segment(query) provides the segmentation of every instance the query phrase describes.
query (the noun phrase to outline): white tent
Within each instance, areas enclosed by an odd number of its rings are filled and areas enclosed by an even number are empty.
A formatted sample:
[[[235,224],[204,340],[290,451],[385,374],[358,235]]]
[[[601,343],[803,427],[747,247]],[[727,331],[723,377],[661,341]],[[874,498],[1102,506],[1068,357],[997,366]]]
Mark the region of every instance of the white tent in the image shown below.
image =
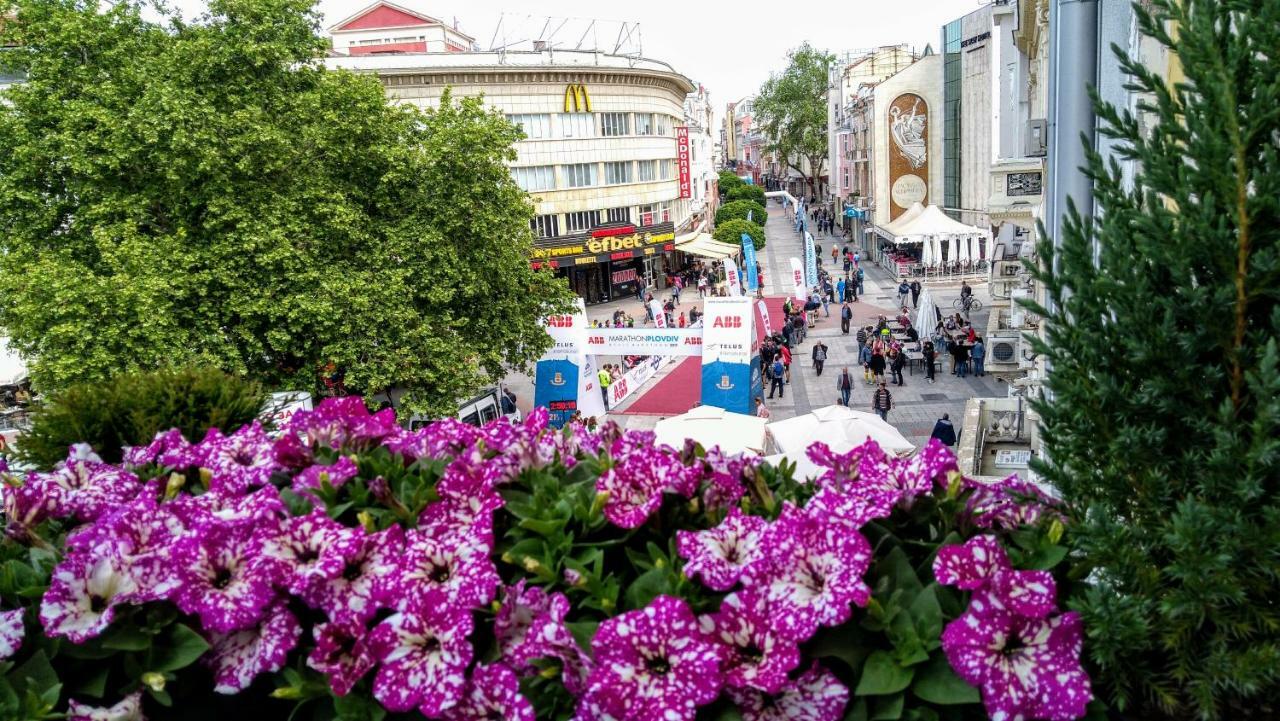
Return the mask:
[[[875,441],[887,452],[897,454],[910,454],[916,447],[905,439],[899,431],[873,413],[852,410],[841,405],[831,405],[816,410],[809,414],[770,423],[768,430],[775,446],[793,460],[803,455],[808,446],[817,441],[822,441],[832,445],[838,442],[847,444],[851,447],[859,445],[869,439]]]
[[[0,337],[0,386],[8,386],[20,384],[27,379],[28,375],[26,364],[20,356],[9,348],[7,338]]]
[[[897,218],[883,226],[884,230],[895,236],[899,236],[904,235],[903,230],[912,223],[925,212],[925,207],[917,201],[901,215]]]
[[[922,250],[922,264],[930,267],[958,260],[976,260],[980,251],[972,244],[975,239],[980,243],[988,237],[989,231],[959,222],[949,217],[938,207],[932,205],[913,213],[920,205],[916,204],[893,223],[884,228],[892,232],[897,244],[922,242],[926,245]],[[948,243],[948,251],[944,259],[942,249],[944,237]]]
[[[717,446],[727,454],[745,453],[756,455],[764,453],[766,449],[766,420],[759,417],[730,412],[714,406],[698,406],[684,414],[658,421],[654,429],[657,442],[680,449],[687,439],[692,439],[708,449]]]

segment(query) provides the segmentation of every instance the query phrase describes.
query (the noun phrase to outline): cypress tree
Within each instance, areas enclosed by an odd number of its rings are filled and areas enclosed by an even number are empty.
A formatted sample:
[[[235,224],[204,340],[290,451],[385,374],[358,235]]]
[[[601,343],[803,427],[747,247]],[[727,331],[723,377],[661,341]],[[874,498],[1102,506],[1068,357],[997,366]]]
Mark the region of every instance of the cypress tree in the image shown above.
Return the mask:
[[[1079,576],[1090,581],[1072,602],[1086,620],[1086,646],[1099,696],[1129,718],[1280,719],[1280,351],[1280,276],[1280,1],[1152,0],[1134,5],[1142,32],[1164,46],[1183,68],[1184,78],[1173,82],[1112,48],[1141,98],[1135,113],[1096,101],[1100,134],[1120,141],[1118,154],[1106,159],[1093,152],[1086,168],[1095,186],[1095,214],[1083,219],[1072,207],[1056,250],[1042,242],[1038,278],[1053,310],[1029,303],[1045,320],[1046,336],[1035,345],[1051,362],[1046,398],[1036,403],[1043,419],[1046,457],[1036,468],[1063,493],[1076,516],[1073,534]],[[1126,183],[1121,163],[1137,168]]]

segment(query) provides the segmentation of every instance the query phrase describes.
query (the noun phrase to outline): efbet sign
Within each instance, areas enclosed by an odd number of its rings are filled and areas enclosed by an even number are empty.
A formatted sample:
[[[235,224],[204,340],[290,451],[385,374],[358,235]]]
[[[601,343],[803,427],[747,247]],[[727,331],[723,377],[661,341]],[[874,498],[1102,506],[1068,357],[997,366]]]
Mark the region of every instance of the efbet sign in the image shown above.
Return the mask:
[[[636,249],[651,245],[667,242],[674,239],[674,233],[651,234],[646,233],[627,236],[615,236],[596,238],[587,241],[586,247],[589,252],[595,254],[615,252]]]
[[[566,87],[564,97],[564,112],[592,112],[590,96],[585,85],[581,83],[570,84]]]

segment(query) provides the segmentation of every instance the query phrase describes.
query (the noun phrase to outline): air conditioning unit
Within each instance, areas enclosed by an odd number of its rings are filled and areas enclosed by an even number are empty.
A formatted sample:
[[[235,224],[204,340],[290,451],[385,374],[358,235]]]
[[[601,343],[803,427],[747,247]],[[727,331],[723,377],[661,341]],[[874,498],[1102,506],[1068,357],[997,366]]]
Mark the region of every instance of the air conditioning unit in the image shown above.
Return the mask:
[[[1019,363],[1021,340],[1019,332],[1002,332],[997,334],[992,334],[987,340],[987,362],[990,364],[1011,365]]]
[[[1047,119],[1033,119],[1028,121],[1025,154],[1029,157],[1042,157],[1047,155]]]

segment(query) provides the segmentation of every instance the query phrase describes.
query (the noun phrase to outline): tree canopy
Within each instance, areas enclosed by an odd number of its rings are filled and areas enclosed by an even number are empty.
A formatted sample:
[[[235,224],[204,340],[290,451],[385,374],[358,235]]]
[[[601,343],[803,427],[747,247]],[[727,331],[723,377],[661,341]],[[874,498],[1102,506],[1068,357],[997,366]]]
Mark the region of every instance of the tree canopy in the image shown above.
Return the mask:
[[[764,248],[766,239],[764,228],[746,220],[732,219],[718,225],[713,234],[713,239],[727,244],[740,245],[742,234],[746,233],[752,238],[753,246],[758,250]]]
[[[726,193],[737,187],[745,184],[743,180],[730,170],[719,171],[718,178],[719,178],[718,187],[722,193]]]
[[[750,200],[736,200],[725,203],[716,210],[715,221],[717,225],[732,219],[747,220],[749,215],[752,222],[763,227],[767,220],[767,209],[762,205]]]
[[[835,59],[833,55],[816,49],[806,43],[788,52],[788,66],[780,73],[773,74],[761,87],[754,103],[754,113],[767,140],[768,146],[781,160],[801,174],[812,190],[816,178],[822,174],[828,151],[828,114],[826,109],[829,71]],[[807,171],[801,159],[808,161]]]
[[[1070,601],[1090,629],[1084,646],[1097,669],[1098,695],[1130,719],[1275,719],[1280,712],[1280,609],[1275,600],[1280,567],[1280,206],[1280,109],[1280,4],[1241,5],[1211,0],[1154,0],[1134,5],[1139,28],[1180,61],[1185,78],[1175,85],[1120,52],[1116,57],[1141,99],[1135,111],[1098,103],[1100,133],[1117,141],[1117,155],[1109,161],[1091,152],[1088,167],[1097,208],[1083,218],[1072,208],[1057,246],[1043,241],[1036,277],[1044,284],[1053,309],[1032,305],[1046,320],[1047,343],[1036,343],[1052,364],[1047,384],[1053,395],[1035,404],[1043,420],[1044,462],[1036,465],[1077,512],[1071,535],[1080,564],[1072,576],[1096,580],[1090,589]]]
[[[753,202],[759,205],[764,205],[765,201],[765,191],[760,186],[744,183],[731,189],[726,195],[726,199],[729,201],[745,200]]]
[[[273,385],[312,390],[337,377],[354,393],[403,388],[410,409],[445,412],[468,393],[539,356],[549,342],[537,320],[571,298],[563,282],[529,267],[531,205],[506,169],[520,131],[476,100],[445,98],[437,111],[390,105],[375,77],[325,70],[319,60],[326,47],[311,0],[212,0],[204,17],[186,23],[157,2],[126,0],[106,6],[69,0],[16,0],[17,19],[3,30],[20,48],[0,56],[29,79],[4,93],[0,116],[0,325],[29,362],[34,385],[46,391],[119,373],[194,361],[249,375]]]

